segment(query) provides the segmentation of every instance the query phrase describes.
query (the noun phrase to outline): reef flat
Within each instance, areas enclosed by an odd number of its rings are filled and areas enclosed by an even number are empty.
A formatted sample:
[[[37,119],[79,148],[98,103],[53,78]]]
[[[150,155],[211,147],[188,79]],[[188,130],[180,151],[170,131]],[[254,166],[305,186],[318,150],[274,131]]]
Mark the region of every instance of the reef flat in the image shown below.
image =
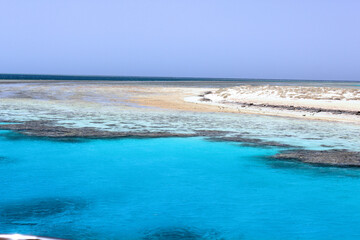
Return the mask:
[[[328,152],[336,148],[339,152],[334,156],[339,159],[346,155],[346,151],[357,152],[360,147],[359,137],[360,125],[356,124],[324,121],[318,121],[311,118],[294,118],[266,116],[257,114],[249,114],[229,108],[188,102],[186,98],[197,96],[204,98],[214,93],[216,88],[226,89],[227,84],[231,87],[236,83],[220,83],[202,82],[174,83],[154,82],[150,83],[138,82],[43,81],[25,82],[8,81],[1,83],[0,96],[0,129],[15,131],[24,135],[51,138],[110,138],[139,137],[149,138],[166,137],[203,137],[212,141],[226,141],[239,143],[244,145],[276,147],[294,150],[314,150],[324,157],[318,158],[310,152],[302,153],[312,158],[317,158],[317,164],[329,165],[326,159]],[[332,108],[327,112],[333,116],[344,115],[358,118],[358,112],[353,104],[351,108],[342,110]],[[301,106],[285,106],[287,111],[294,111],[298,114],[304,111],[308,111],[315,115],[323,114],[325,110],[312,107],[308,108]],[[343,91],[331,88],[337,95],[348,96],[350,91],[353,97],[350,101],[355,101],[358,91],[351,88]],[[297,100],[301,93],[313,87],[301,88],[287,87],[293,91],[300,91],[293,99]],[[254,103],[244,103],[246,107],[239,107],[243,109],[257,107]],[[332,161],[332,165],[347,166],[343,161]],[[269,106],[259,103],[263,107],[269,107],[273,109],[281,109],[280,105]],[[268,92],[274,88],[279,92],[280,87],[265,87]],[[231,90],[223,90],[220,94],[227,93]],[[242,91],[249,86],[242,86]],[[258,86],[253,91],[264,87]],[[322,94],[318,91],[316,97]],[[323,88],[323,91],[331,89]]]

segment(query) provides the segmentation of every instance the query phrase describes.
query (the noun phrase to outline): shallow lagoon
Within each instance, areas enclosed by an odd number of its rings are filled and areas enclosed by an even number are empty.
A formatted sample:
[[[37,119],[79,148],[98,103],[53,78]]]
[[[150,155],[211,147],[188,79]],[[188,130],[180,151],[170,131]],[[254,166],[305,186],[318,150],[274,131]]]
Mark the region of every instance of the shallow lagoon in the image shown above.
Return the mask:
[[[280,150],[275,148],[250,147],[228,142],[213,142],[198,138],[174,138],[91,140],[82,139],[58,140],[25,137],[6,131],[1,131],[0,142],[0,211],[0,232],[32,234],[77,239],[339,239],[358,239],[360,235],[358,228],[360,221],[360,171],[355,169],[328,168],[316,167],[299,163],[274,161],[266,158]]]

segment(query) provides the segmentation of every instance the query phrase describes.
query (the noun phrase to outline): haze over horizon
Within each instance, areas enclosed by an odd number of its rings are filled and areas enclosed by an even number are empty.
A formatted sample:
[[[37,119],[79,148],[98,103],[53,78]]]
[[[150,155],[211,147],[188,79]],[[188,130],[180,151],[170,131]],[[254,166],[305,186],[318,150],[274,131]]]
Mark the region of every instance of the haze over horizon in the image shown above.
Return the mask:
[[[15,0],[1,2],[0,26],[2,30],[0,41],[0,73],[27,74],[93,75],[132,76],[240,78],[335,80],[360,80],[360,32],[356,30],[360,21],[360,2],[355,0],[335,1],[337,0],[301,1],[271,0],[267,1],[255,0],[236,1],[206,0],[193,1],[187,0],[178,1],[160,0],[149,1],[141,0],[105,1],[83,0],[75,1]]]

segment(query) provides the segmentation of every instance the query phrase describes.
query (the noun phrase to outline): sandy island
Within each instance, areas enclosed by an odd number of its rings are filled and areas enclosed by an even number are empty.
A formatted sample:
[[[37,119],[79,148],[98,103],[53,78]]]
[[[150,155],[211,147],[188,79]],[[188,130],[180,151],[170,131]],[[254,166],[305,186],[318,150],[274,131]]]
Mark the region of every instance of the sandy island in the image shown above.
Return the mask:
[[[142,105],[176,110],[206,112],[226,112],[267,115],[287,117],[293,117],[305,119],[333,121],[360,123],[360,89],[344,88],[316,87],[266,86],[253,86],[248,85],[239,87],[223,88],[208,88],[164,87],[150,87],[142,90],[148,94],[135,95],[130,101]]]

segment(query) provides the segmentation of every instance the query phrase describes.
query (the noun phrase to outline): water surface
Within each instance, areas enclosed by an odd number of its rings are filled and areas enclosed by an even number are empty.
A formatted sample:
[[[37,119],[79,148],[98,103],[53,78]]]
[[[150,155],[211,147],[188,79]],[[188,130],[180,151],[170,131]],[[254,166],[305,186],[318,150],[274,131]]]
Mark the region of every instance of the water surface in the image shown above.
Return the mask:
[[[54,140],[26,137],[6,131],[1,131],[0,142],[0,232],[42,235],[74,239],[336,239],[358,239],[360,235],[358,228],[360,221],[360,172],[356,169],[322,168],[298,163],[273,161],[266,158],[280,149],[242,146],[236,143],[207,141],[200,138],[176,138],[97,140],[75,139]]]

